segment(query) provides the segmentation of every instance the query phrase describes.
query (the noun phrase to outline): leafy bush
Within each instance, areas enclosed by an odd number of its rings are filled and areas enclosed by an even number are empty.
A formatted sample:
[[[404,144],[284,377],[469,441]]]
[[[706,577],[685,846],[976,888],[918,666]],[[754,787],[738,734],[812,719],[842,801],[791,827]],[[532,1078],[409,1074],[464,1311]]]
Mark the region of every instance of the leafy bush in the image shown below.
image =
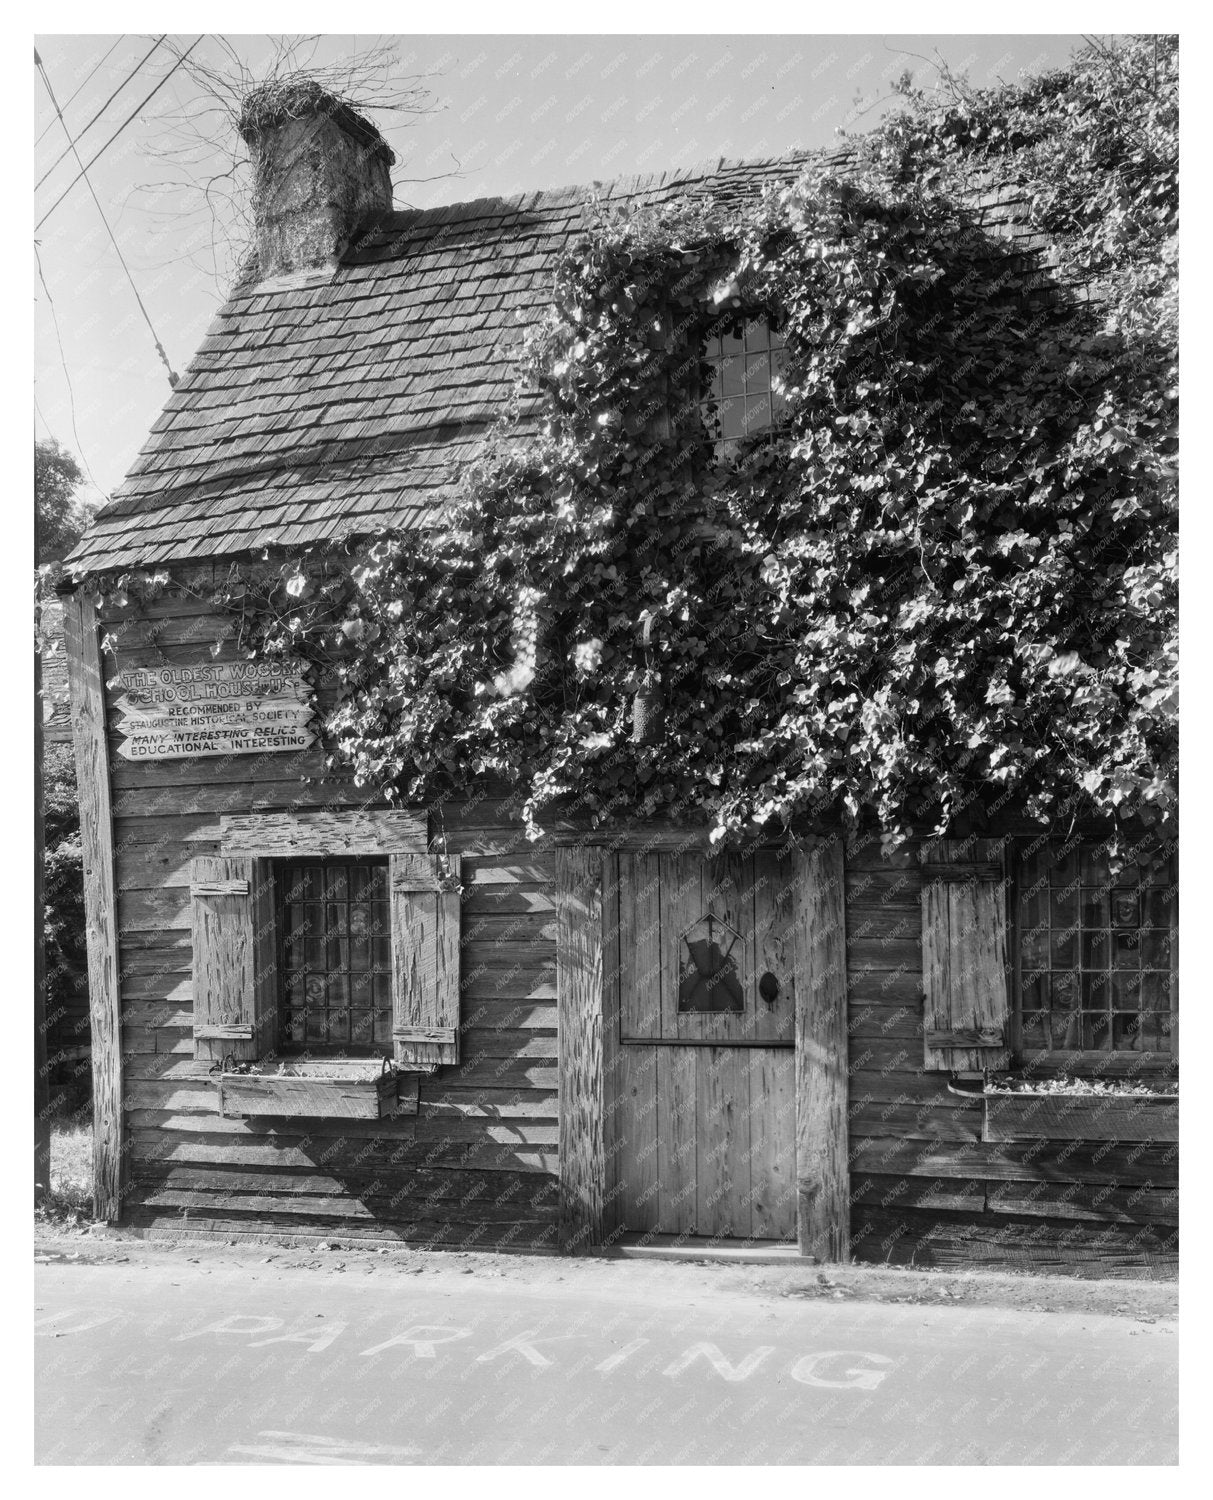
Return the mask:
[[[44,832],[43,894],[44,904],[44,947],[46,967],[46,1012],[48,1019],[62,1012],[87,986],[87,967],[82,859],[77,788],[73,757],[70,746],[56,745],[46,747],[43,764]]]

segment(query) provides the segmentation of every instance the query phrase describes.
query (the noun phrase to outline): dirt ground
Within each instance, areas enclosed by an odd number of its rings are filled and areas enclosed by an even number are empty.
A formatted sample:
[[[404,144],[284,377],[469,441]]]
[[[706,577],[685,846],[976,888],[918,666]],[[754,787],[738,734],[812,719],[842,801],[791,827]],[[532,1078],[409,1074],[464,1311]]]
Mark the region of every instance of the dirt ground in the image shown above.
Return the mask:
[[[145,1238],[138,1232],[73,1221],[71,1216],[40,1214],[36,1222],[35,1259],[43,1263],[118,1264],[159,1266],[186,1261],[225,1276],[239,1267],[255,1268],[259,1280],[342,1272],[354,1277],[395,1278],[414,1275],[461,1273],[521,1285],[547,1279],[602,1292],[608,1285],[642,1282],[675,1298],[699,1295],[750,1293],[802,1300],[1000,1308],[1063,1314],[1097,1313],[1155,1324],[1178,1317],[1178,1287],[1174,1281],[1117,1279],[1104,1281],[973,1269],[959,1272],[864,1265],[820,1267],[807,1262],[785,1265],[757,1265],[734,1262],[647,1260],[602,1256],[566,1258],[512,1254],[356,1246],[332,1238],[308,1245],[271,1236],[246,1236],[237,1241],[205,1237]]]
[[[51,1196],[47,1208],[36,1213],[35,1258],[40,1260],[161,1265],[183,1260],[220,1271],[256,1266],[259,1277],[313,1271],[384,1277],[460,1271],[505,1282],[530,1283],[546,1277],[599,1290],[614,1277],[668,1286],[671,1294],[759,1292],[796,1299],[1001,1308],[1063,1313],[1097,1313],[1155,1323],[1178,1317],[1178,1286],[1171,1279],[1103,1280],[976,1269],[959,1272],[864,1265],[822,1268],[808,1262],[776,1266],[717,1261],[638,1260],[596,1256],[564,1259],[520,1254],[373,1248],[332,1238],[306,1244],[269,1235],[222,1241],[193,1232],[174,1240],[89,1223],[91,1128],[87,1124],[56,1127],[52,1140]]]

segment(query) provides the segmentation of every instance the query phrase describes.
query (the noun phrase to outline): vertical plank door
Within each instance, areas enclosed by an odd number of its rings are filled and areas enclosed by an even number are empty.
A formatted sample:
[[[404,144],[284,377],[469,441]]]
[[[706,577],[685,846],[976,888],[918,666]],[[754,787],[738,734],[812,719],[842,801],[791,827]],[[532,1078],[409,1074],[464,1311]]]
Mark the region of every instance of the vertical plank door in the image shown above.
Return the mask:
[[[710,857],[698,852],[621,852],[616,863],[618,1025],[619,1083],[609,1117],[615,1199],[613,1224],[618,1231],[717,1239],[792,1240],[796,1235],[795,1067],[793,1051],[797,957],[794,859],[770,850]],[[703,962],[705,922],[711,916],[719,954],[728,954],[731,993],[741,992],[742,1008],[695,1010],[684,1004],[695,954]]]

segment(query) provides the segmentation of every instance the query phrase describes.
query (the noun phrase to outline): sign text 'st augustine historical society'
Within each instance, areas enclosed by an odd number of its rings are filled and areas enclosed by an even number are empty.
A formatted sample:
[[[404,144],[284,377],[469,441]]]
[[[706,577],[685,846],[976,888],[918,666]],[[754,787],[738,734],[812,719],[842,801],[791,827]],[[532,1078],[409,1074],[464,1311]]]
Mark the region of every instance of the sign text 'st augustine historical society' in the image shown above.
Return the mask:
[[[125,758],[147,760],[305,749],[316,738],[307,724],[313,712],[308,689],[297,663],[278,661],[245,662],[124,669],[118,675],[120,720],[117,728],[126,738],[118,750]]]

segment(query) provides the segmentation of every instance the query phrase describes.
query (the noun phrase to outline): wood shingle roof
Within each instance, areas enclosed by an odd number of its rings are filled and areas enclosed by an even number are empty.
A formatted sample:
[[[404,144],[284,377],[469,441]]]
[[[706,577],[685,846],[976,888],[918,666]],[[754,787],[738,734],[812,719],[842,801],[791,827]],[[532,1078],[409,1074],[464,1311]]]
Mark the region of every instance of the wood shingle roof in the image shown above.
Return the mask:
[[[588,187],[574,187],[389,214],[343,260],[335,273],[237,287],[221,309],[122,484],[67,562],[72,575],[200,560],[374,532],[431,526],[513,386],[513,360],[525,328],[539,317],[550,295],[556,263],[582,231]],[[739,200],[797,175],[809,153],[623,179],[594,187],[598,197],[614,205],[652,205],[701,191]]]

